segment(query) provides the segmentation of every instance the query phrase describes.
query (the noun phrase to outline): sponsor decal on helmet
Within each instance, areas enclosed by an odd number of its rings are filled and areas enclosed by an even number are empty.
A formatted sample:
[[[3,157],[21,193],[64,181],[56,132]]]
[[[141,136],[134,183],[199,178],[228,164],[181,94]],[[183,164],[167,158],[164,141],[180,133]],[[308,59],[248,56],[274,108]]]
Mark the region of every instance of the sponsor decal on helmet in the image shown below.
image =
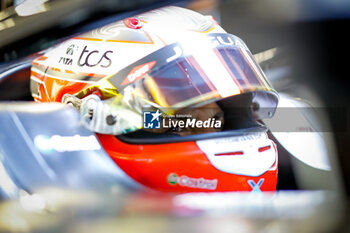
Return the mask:
[[[247,181],[248,183],[252,188],[252,192],[261,192],[260,188],[262,185],[264,181],[264,178],[262,178],[256,183],[255,184],[254,180],[249,180]]]
[[[125,79],[121,84],[123,86],[124,86],[140,79],[144,77],[144,75],[148,73],[156,63],[155,61],[151,61],[153,62],[148,62],[148,63],[137,66],[132,69]]]
[[[68,136],[54,135],[50,137],[46,135],[37,135],[34,139],[34,143],[37,148],[42,152],[48,154],[55,152],[53,151],[62,152],[78,151],[95,150],[99,150],[102,148],[94,135],[86,136],[79,136],[81,135]]]
[[[72,56],[74,53],[74,51],[79,49],[79,46],[77,46],[73,44],[71,44],[66,50],[66,52],[65,52],[67,56]],[[73,63],[73,59],[70,57],[60,57],[58,63],[60,63],[66,65],[72,65]]]
[[[73,55],[75,47],[75,45],[73,44],[71,45],[67,48],[66,53],[68,55]]]
[[[107,68],[108,67],[112,64],[112,60],[111,59],[108,55],[114,52],[110,50],[109,50],[102,52],[98,50],[92,50],[86,46],[85,46],[79,57],[77,64],[82,67],[85,66],[92,67],[99,66],[103,68]]]
[[[72,65],[73,61],[74,60],[70,58],[60,57],[58,64],[59,63],[66,65]]]
[[[216,179],[211,180],[203,178],[195,178],[189,177],[185,175],[180,176],[174,173],[170,173],[167,178],[168,183],[172,185],[177,185],[177,184],[184,187],[197,188],[204,189],[215,190],[217,186],[218,180]]]

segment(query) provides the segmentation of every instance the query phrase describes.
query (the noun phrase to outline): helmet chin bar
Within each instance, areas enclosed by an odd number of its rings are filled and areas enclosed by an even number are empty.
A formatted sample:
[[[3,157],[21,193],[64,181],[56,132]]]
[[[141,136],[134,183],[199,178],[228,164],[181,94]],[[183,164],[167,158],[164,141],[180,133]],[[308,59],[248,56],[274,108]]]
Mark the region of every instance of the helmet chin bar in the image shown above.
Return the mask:
[[[123,100],[122,96],[117,96],[105,100],[101,100],[100,97],[94,94],[92,94],[82,99],[69,95],[65,95],[62,102],[70,104],[74,107],[80,111],[81,119],[82,124],[87,128],[92,131],[99,133],[106,134],[111,134],[118,135],[137,130],[142,128],[142,115],[132,108]]]

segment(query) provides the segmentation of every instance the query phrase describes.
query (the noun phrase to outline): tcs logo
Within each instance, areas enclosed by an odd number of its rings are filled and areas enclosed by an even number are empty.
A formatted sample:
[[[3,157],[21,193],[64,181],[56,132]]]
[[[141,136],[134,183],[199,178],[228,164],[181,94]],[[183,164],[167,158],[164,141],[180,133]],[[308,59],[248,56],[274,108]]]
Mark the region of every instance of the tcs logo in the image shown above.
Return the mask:
[[[109,54],[111,54],[114,52],[110,50],[105,51],[93,50],[88,49],[88,48],[89,47],[85,46],[79,57],[78,62],[77,64],[82,67],[84,66],[93,67],[99,66],[103,68],[105,68],[109,67],[112,63],[111,58],[110,60]]]

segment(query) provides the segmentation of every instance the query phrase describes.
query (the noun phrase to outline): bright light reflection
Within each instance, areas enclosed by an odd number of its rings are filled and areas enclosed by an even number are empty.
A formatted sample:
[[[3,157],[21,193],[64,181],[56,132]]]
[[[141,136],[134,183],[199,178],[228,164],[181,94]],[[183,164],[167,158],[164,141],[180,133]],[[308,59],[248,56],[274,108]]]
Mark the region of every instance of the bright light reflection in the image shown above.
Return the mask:
[[[23,191],[22,193],[21,191],[20,202],[21,206],[26,210],[31,212],[35,212],[44,210],[46,206],[46,204],[45,200],[41,195],[37,194],[33,194],[31,195]]]
[[[10,18],[1,22],[0,23],[0,30],[3,30],[8,28],[13,27],[15,26],[15,22],[14,19]]]
[[[256,54],[254,54],[254,57],[255,59],[259,64],[265,61],[272,59],[275,55],[277,51],[277,48],[273,48]]]
[[[46,0],[26,0],[21,4],[15,7],[15,10],[19,16],[27,16],[35,14],[46,11],[47,10],[45,6],[43,4],[48,1]]]
[[[210,80],[216,88],[219,93],[223,97],[227,97],[241,93],[239,89],[215,53],[212,48],[213,46],[211,42],[206,40],[202,40],[202,38],[198,36],[193,36],[189,39],[181,42],[181,44],[184,50],[184,55],[190,54],[195,58],[199,65],[207,75]]]

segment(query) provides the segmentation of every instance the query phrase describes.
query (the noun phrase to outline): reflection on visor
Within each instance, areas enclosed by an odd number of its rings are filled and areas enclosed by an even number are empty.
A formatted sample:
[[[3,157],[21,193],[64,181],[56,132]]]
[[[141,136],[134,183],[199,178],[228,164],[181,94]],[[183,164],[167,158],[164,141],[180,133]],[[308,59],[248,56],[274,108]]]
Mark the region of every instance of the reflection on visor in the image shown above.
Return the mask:
[[[249,91],[264,90],[271,90],[271,88],[265,79],[259,68],[252,62],[251,58],[243,55],[245,51],[239,48],[221,48],[213,50],[215,57],[207,58],[201,58],[195,55],[184,57],[172,62],[164,68],[154,72],[150,72],[149,77],[142,80],[143,84],[136,85],[137,87],[146,88],[146,90],[152,97],[154,102],[163,107],[168,107],[179,108],[186,107],[191,105],[219,99]],[[218,64],[213,65],[214,61]]]

